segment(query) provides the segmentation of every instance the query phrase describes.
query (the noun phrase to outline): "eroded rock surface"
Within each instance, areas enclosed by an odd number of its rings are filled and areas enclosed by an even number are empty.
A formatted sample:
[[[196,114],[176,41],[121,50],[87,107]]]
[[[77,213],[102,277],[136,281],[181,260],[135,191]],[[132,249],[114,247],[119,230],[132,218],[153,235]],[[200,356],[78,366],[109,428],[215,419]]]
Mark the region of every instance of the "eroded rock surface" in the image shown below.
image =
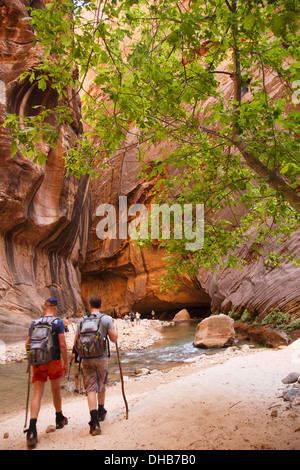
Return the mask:
[[[35,82],[31,83],[27,79],[19,81],[20,74],[36,64],[41,51],[32,45],[34,35],[28,21],[23,19],[29,16],[26,8],[32,2],[25,0],[2,0],[0,4],[0,175],[0,214],[1,218],[0,233],[0,311],[1,331],[0,338],[5,341],[23,339],[30,319],[41,314],[44,300],[51,295],[57,297],[61,308],[60,315],[80,315],[84,308],[80,294],[80,267],[85,262],[90,216],[89,177],[78,180],[73,177],[66,178],[63,156],[63,152],[78,136],[81,131],[79,99],[73,99],[71,104],[75,124],[61,126],[58,144],[55,149],[48,149],[48,162],[41,166],[24,157],[20,151],[11,159],[10,152],[10,141],[9,129],[2,126],[6,113],[29,116],[33,115],[36,111],[34,107],[41,104],[47,108],[53,108],[58,102],[56,92],[49,87],[45,92],[39,90]],[[35,2],[33,6],[38,7],[44,2]]]
[[[49,151],[47,164],[41,166],[26,158],[19,151],[11,160],[9,130],[0,125],[0,305],[1,339],[23,337],[31,317],[39,316],[44,298],[56,295],[62,308],[61,315],[81,315],[89,295],[100,294],[103,300],[103,309],[109,313],[122,314],[133,308],[141,313],[171,311],[201,309],[209,315],[210,309],[215,312],[241,311],[246,308],[252,313],[262,316],[272,308],[298,314],[300,302],[300,284],[299,268],[290,262],[283,263],[281,267],[268,266],[264,255],[257,255],[250,245],[240,254],[249,262],[243,271],[228,269],[214,274],[201,270],[196,279],[185,278],[178,291],[163,291],[159,280],[165,273],[164,253],[154,242],[151,248],[142,250],[127,240],[99,240],[96,234],[97,219],[96,210],[101,203],[111,203],[117,210],[119,196],[128,196],[128,204],[141,203],[149,205],[152,199],[152,183],[138,177],[142,168],[133,142],[128,141],[130,147],[114,159],[114,165],[91,184],[88,178],[77,179],[66,176],[62,156],[64,151],[81,132],[80,103],[77,97],[71,101],[74,124],[61,126],[57,148]],[[32,45],[34,34],[26,18],[29,4],[37,8],[43,7],[43,0],[0,0],[0,124],[4,122],[6,112],[31,116],[36,106],[41,104],[52,109],[57,103],[57,97],[51,88],[43,92],[33,83],[18,80],[21,74],[37,63],[40,52],[39,47]],[[272,244],[261,247],[263,251],[280,251],[300,256],[299,230],[279,246]],[[274,98],[281,95],[281,82],[266,73],[266,85]],[[153,162],[160,152],[167,150],[165,143],[149,147],[146,153],[147,164]],[[226,99],[232,98],[232,81],[226,76],[220,76],[220,89]],[[252,99],[248,92],[243,99]],[[204,105],[210,106],[212,98]]]

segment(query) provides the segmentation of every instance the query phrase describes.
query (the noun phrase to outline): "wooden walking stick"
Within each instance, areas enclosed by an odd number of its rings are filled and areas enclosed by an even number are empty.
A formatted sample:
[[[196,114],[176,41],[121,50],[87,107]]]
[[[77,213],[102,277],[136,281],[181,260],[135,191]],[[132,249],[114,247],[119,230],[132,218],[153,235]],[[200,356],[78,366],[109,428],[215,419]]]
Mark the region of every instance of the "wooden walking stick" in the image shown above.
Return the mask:
[[[28,411],[29,403],[30,389],[31,373],[31,367],[29,363],[28,366],[28,370],[27,368],[28,376],[28,381],[27,392],[26,407],[25,422],[24,427],[25,429],[27,425]]]
[[[122,369],[121,365],[120,358],[119,350],[117,342],[116,343],[116,348],[118,360],[120,373],[121,381],[122,393],[126,409],[126,421],[128,418],[128,405],[127,400],[125,395],[124,384]]]

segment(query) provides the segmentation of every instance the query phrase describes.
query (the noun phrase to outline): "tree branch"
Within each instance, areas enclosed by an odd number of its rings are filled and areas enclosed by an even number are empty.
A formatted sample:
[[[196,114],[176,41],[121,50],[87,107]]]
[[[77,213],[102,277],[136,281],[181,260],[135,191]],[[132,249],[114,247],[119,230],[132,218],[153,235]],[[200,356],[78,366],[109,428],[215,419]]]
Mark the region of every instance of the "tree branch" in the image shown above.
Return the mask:
[[[256,157],[251,153],[246,150],[246,146],[244,142],[240,139],[239,141],[235,141],[234,144],[240,151],[244,158],[248,166],[257,174],[263,179],[268,182],[269,186],[275,190],[281,192],[292,207],[300,214],[300,197],[292,187],[285,182],[283,178],[274,171],[271,170],[267,167]]]

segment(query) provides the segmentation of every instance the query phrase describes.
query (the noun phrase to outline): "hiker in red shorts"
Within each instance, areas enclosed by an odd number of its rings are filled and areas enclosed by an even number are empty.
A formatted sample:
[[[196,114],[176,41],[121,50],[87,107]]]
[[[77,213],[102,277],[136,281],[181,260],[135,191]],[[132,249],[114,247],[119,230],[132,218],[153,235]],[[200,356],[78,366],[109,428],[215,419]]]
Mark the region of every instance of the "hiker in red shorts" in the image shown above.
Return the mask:
[[[60,388],[61,382],[61,378],[66,375],[68,371],[67,348],[65,338],[65,329],[63,321],[56,317],[57,309],[57,301],[54,297],[46,300],[45,305],[45,314],[41,319],[51,320],[51,329],[53,337],[54,349],[53,360],[45,364],[32,367],[33,373],[32,381],[34,385],[33,397],[31,402],[30,411],[30,424],[27,433],[27,446],[34,447],[37,442],[37,432],[36,425],[44,390],[48,377],[50,378],[53,402],[56,412],[56,428],[59,429],[64,427],[68,422],[67,418],[62,415],[62,400]],[[30,334],[36,322],[32,322],[29,331],[29,335],[26,342],[26,351],[30,340]]]

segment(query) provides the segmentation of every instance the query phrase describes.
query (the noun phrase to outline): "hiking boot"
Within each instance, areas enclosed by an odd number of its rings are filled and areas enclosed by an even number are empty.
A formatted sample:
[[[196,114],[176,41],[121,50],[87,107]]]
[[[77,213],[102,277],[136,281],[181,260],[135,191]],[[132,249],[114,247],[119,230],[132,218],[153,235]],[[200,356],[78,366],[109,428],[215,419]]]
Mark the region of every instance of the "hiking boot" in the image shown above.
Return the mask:
[[[66,425],[68,424],[68,419],[66,417],[62,416],[62,418],[56,419],[56,429],[61,429]]]
[[[102,410],[98,410],[98,417],[99,421],[103,422],[105,419],[107,413],[107,409],[106,411],[103,407]]]
[[[38,441],[37,436],[37,429],[35,428],[29,429],[31,428],[27,429],[29,430],[23,431],[27,433],[26,438],[27,446],[30,448],[34,448]]]
[[[89,423],[90,427],[90,434],[94,436],[96,435],[100,435],[101,434],[101,430],[100,427],[99,422],[94,422],[90,421]]]

